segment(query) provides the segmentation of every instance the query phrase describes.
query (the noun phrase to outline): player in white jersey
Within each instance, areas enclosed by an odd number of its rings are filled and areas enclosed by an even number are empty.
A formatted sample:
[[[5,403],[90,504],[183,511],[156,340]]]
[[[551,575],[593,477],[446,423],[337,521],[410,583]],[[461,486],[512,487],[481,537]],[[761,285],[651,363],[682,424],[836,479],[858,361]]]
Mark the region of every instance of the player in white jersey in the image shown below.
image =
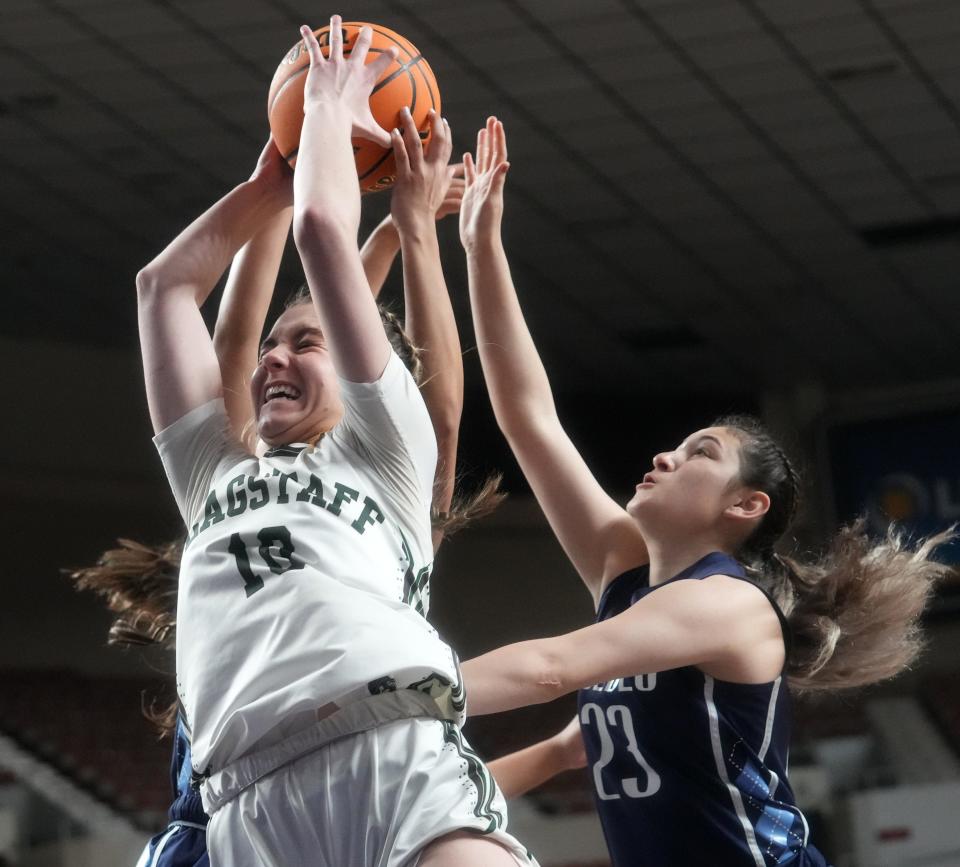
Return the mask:
[[[392,144],[403,176],[450,157],[449,131],[437,119],[429,155],[376,127],[369,114],[368,95],[389,53],[364,66],[370,32],[363,32],[349,60],[343,60],[339,18],[331,24],[331,59],[324,60],[310,31],[303,32],[312,59],[306,86],[304,129],[294,185],[294,233],[315,302],[288,309],[273,327],[251,386],[260,437],[271,448],[259,460],[236,441],[223,408],[219,367],[198,307],[257,222],[288,205],[286,192],[277,181],[279,153],[268,147],[255,174],[193,223],[138,275],[141,341],[151,416],[168,476],[190,533],[182,564],[178,618],[178,688],[193,735],[194,769],[209,775],[201,791],[212,818],[208,836],[212,864],[526,864],[525,851],[502,830],[503,801],[458,732],[462,700],[454,655],[410,604],[425,594],[431,556],[429,508],[437,448],[421,396],[386,341],[355,247],[359,200],[349,140],[352,132]],[[433,219],[394,209],[406,263],[429,279],[442,280]]]

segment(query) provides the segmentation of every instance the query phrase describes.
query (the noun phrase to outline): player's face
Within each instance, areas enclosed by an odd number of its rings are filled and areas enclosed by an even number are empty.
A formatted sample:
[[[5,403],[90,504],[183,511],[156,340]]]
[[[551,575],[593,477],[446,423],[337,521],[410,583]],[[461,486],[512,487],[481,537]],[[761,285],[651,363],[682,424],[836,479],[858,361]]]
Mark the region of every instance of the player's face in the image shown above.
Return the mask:
[[[340,420],[343,411],[336,374],[312,304],[302,303],[290,308],[280,316],[261,347],[260,359],[251,381],[251,392],[259,437],[269,445],[313,441],[322,432],[328,431]]]
[[[697,531],[717,526],[725,510],[737,502],[743,491],[738,484],[740,465],[740,440],[726,428],[707,428],[691,434],[672,451],[662,452],[654,457],[652,468],[636,487],[636,493],[627,505],[628,512],[645,528],[669,527],[673,531]]]

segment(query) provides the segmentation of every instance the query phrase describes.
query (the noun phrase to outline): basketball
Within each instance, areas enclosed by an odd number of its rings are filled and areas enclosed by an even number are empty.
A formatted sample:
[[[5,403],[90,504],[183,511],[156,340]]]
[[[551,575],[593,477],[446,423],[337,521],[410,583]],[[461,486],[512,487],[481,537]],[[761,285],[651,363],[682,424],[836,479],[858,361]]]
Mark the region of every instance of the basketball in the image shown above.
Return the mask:
[[[349,56],[361,28],[365,25],[373,30],[368,62],[376,55],[392,47],[399,49],[397,59],[383,72],[369,97],[372,114],[381,127],[389,131],[399,125],[399,112],[405,105],[409,107],[422,141],[426,144],[430,137],[429,110],[441,111],[440,95],[434,75],[427,61],[411,42],[388,28],[363,22],[343,22],[343,56]],[[304,85],[309,66],[309,56],[301,39],[289,50],[280,63],[270,85],[268,99],[268,117],[272,134],[280,152],[291,166],[295,166],[303,120]],[[396,170],[393,152],[365,139],[353,138],[353,147],[360,186],[365,193],[389,188],[394,183]],[[329,25],[314,31],[325,57],[329,51]]]

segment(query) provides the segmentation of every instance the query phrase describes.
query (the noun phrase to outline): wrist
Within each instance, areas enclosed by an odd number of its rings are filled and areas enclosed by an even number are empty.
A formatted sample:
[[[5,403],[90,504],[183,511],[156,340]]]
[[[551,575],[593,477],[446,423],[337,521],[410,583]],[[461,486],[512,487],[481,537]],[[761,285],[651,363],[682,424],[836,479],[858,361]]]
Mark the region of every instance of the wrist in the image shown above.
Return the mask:
[[[468,260],[484,258],[503,250],[502,238],[499,232],[485,232],[477,236],[472,237],[463,241],[464,249]]]
[[[436,222],[431,215],[427,216],[418,214],[409,216],[399,219],[393,218],[393,225],[402,244],[417,243],[436,241],[437,237]]]
[[[390,213],[374,228],[374,233],[382,237],[391,239],[399,243],[399,233],[395,221]]]

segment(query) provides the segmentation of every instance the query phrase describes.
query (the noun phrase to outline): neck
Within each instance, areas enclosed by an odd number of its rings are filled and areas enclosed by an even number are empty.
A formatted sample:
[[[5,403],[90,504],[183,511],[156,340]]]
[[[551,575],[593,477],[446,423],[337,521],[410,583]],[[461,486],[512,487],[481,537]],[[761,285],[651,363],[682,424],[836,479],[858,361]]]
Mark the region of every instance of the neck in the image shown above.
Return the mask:
[[[646,540],[649,557],[649,585],[655,586],[670,579],[708,554],[718,551],[724,551],[725,547],[712,537],[703,539],[669,540]]]

